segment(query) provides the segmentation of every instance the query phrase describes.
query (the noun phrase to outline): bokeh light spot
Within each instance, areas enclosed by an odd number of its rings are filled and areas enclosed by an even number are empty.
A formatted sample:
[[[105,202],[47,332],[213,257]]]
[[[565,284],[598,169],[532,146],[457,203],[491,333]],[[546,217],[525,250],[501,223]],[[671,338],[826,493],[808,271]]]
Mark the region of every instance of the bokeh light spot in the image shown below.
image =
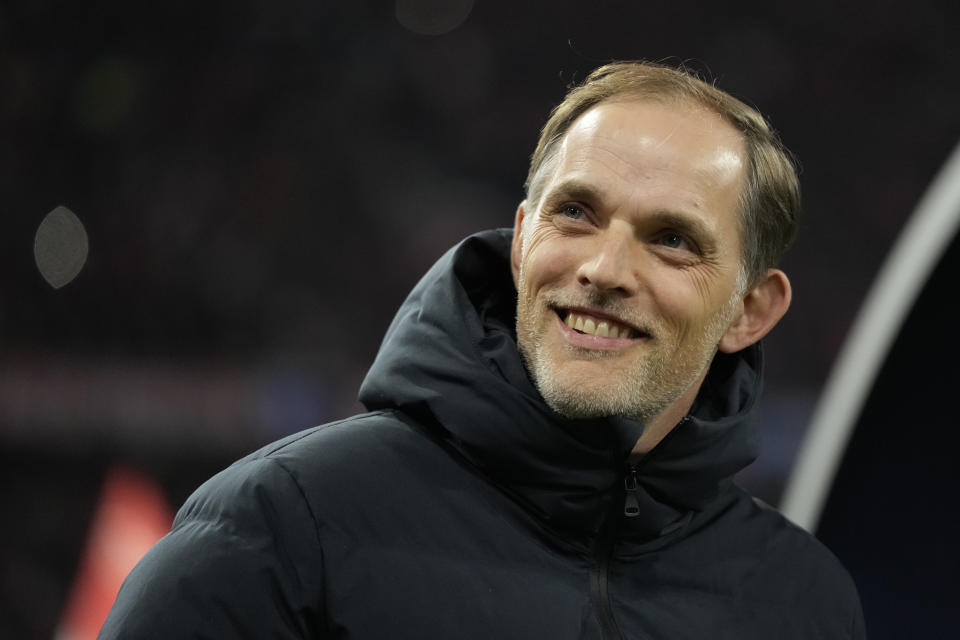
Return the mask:
[[[449,32],[461,25],[467,18],[473,6],[473,0],[396,0],[396,17],[400,24],[412,32],[424,35],[441,35]]]
[[[87,259],[89,247],[87,234],[81,221],[72,211],[63,206],[58,206],[46,215],[37,230],[34,243],[34,255],[37,266],[43,278],[55,289],[59,289],[73,280],[81,271]]]

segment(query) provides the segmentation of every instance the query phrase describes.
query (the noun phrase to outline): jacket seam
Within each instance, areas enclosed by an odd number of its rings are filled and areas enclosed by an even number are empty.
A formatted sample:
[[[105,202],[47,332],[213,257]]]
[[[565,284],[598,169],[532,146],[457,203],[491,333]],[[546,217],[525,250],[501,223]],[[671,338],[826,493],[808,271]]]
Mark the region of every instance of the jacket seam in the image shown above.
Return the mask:
[[[320,534],[320,528],[318,520],[303,487],[289,468],[280,461],[273,457],[269,457],[265,459],[273,463],[285,473],[296,488],[305,507],[310,516],[314,526],[314,532],[317,546],[319,550],[321,561],[321,568],[319,577],[321,594],[322,608],[323,613],[322,618],[324,627],[328,624],[329,618],[328,614],[327,597],[326,573],[323,546]]]
[[[271,456],[302,440],[312,436],[312,435],[343,424],[361,421],[369,418],[373,418],[387,413],[387,410],[378,410],[367,413],[353,416],[305,429],[304,431],[295,437],[278,442],[275,447],[262,451],[258,458],[273,459]]]
[[[319,524],[316,515],[313,510],[303,488],[289,468],[280,461],[272,457],[264,458],[275,464],[287,474],[291,481],[297,489],[303,503],[307,510],[314,525],[314,531],[317,543],[322,547],[319,529]]]

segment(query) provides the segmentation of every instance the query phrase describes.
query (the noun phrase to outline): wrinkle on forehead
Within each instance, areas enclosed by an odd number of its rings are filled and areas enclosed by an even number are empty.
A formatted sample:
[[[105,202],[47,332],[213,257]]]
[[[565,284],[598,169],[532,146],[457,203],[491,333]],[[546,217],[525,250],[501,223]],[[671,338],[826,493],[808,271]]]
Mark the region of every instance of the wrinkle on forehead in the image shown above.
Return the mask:
[[[679,116],[676,121],[663,123],[668,125],[665,132],[658,134],[637,132],[628,119],[611,124],[609,118],[603,119],[603,111],[610,107],[623,107],[629,109],[631,104],[661,104],[657,101],[603,102],[584,113],[571,127],[559,146],[556,169],[570,162],[581,165],[597,157],[593,154],[609,155],[621,165],[621,171],[612,166],[606,167],[623,176],[622,168],[630,168],[640,172],[633,178],[642,180],[653,167],[639,160],[655,160],[659,170],[680,168],[692,173],[694,177],[719,186],[742,180],[747,147],[739,133],[716,113],[702,106],[686,103],[671,105],[674,110],[666,117]],[[707,135],[715,136],[719,131],[725,139],[710,150],[699,149],[695,164],[690,165],[691,155],[681,158],[683,147],[695,146]],[[691,126],[690,114],[697,117]],[[663,114],[650,116],[659,119],[663,118]]]

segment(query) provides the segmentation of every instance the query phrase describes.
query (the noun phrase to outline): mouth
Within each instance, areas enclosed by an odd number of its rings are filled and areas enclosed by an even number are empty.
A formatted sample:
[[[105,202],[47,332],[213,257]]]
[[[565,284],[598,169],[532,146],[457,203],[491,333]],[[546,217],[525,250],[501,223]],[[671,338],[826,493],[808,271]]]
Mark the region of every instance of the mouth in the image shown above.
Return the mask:
[[[617,319],[601,313],[581,309],[563,308],[554,308],[555,313],[566,326],[576,332],[582,334],[595,336],[600,338],[621,339],[628,339],[651,338],[650,334],[636,327],[627,324]]]

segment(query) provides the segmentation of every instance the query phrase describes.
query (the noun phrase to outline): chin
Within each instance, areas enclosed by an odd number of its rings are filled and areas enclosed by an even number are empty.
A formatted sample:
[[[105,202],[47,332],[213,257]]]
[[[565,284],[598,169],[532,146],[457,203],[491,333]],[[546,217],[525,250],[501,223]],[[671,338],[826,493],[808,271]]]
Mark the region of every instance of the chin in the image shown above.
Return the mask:
[[[617,416],[646,418],[656,414],[665,404],[661,398],[649,397],[650,383],[637,379],[644,377],[645,367],[639,366],[633,370],[633,375],[611,370],[601,362],[593,361],[558,362],[545,358],[534,358],[530,371],[536,387],[549,407],[563,416],[572,419],[588,419]]]

